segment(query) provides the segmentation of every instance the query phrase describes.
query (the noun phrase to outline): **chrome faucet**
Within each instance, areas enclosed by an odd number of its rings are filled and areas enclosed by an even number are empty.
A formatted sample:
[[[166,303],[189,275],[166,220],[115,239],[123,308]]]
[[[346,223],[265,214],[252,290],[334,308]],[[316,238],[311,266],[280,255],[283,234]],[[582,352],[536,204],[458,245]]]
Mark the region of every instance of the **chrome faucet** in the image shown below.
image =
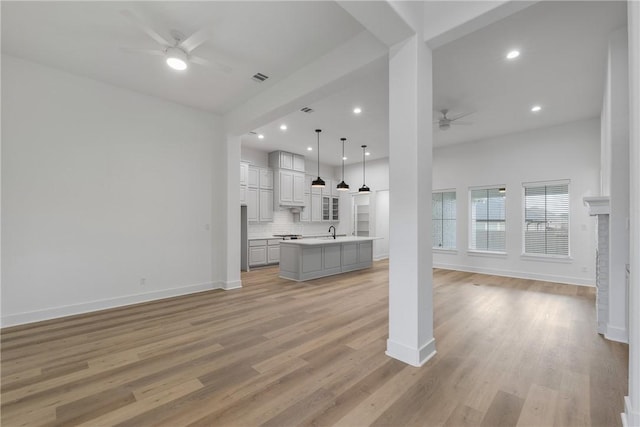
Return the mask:
[[[331,225],[329,228],[328,232],[331,232],[331,229],[333,229],[333,239],[336,239],[336,231],[335,226]]]

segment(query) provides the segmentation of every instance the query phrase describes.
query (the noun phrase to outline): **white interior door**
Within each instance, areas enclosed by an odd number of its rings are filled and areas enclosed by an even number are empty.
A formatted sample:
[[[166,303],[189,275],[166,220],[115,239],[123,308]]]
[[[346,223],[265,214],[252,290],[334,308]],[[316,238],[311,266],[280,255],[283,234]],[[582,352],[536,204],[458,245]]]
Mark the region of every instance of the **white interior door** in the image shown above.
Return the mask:
[[[379,259],[388,258],[389,254],[389,190],[381,190],[376,192],[375,203],[375,231],[374,236],[381,238],[374,241],[374,251],[373,255],[374,259]]]

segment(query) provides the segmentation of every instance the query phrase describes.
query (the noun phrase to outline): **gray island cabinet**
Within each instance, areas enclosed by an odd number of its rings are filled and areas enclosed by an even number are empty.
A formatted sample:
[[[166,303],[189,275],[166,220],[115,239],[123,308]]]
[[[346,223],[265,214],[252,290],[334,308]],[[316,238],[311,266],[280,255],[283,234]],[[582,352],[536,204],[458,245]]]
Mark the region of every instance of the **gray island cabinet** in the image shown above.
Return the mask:
[[[280,241],[280,277],[287,279],[298,281],[308,280],[342,273],[372,267],[373,241],[377,237],[340,237],[335,239],[331,238],[320,238]]]

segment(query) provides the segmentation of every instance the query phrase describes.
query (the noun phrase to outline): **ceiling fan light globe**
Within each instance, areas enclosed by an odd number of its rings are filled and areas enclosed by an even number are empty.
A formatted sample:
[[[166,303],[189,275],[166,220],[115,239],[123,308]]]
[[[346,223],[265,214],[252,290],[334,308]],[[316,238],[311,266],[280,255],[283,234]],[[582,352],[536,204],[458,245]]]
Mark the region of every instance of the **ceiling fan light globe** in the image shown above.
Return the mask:
[[[169,48],[166,53],[166,62],[168,66],[175,70],[181,71],[186,70],[188,65],[187,62],[187,58],[186,53],[179,49],[175,48]]]
[[[450,123],[441,123],[439,126],[440,130],[448,130],[450,127],[451,126]]]

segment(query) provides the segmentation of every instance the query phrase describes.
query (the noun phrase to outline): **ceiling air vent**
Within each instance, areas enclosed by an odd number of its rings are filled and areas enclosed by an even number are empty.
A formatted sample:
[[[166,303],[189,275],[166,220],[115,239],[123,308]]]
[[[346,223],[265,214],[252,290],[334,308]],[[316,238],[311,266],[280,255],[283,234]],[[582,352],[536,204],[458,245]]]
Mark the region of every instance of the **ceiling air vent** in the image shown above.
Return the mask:
[[[301,111],[305,113],[312,113],[314,110],[308,107],[304,107],[299,111]]]
[[[269,77],[261,73],[256,73],[256,74],[252,76],[252,79],[257,82],[263,82],[269,78]]]
[[[249,134],[254,135],[256,135],[256,132],[252,131],[250,131]]]

